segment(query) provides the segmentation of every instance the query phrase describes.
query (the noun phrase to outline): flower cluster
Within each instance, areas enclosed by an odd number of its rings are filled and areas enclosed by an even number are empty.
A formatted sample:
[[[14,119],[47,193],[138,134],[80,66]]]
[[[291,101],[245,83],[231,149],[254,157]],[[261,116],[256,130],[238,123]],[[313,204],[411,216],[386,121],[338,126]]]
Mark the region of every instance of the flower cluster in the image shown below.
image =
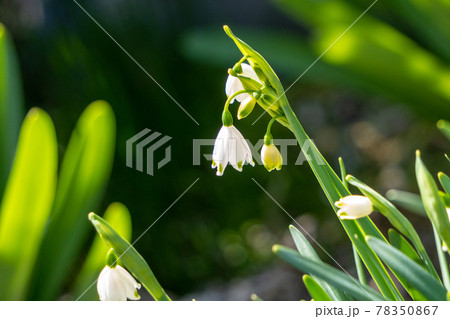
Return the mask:
[[[230,104],[237,100],[240,104],[237,113],[238,120],[246,118],[253,110],[257,104],[261,105],[267,112],[273,116],[268,126],[267,132],[264,138],[264,144],[261,151],[261,158],[262,162],[268,171],[275,169],[280,170],[283,163],[283,159],[279,151],[274,144],[270,130],[272,123],[282,115],[268,111],[272,106],[276,105],[277,98],[268,84],[264,82],[264,76],[258,76],[255,67],[243,62],[247,59],[251,62],[251,56],[245,56],[231,69],[229,69],[229,75],[226,82],[225,91],[227,98],[222,116],[222,121],[223,125],[218,134],[215,142],[212,159],[212,168],[217,168],[217,175],[221,176],[229,163],[235,170],[241,171],[246,162],[254,166],[251,150],[247,142],[239,131],[233,124],[233,117],[228,109]]]

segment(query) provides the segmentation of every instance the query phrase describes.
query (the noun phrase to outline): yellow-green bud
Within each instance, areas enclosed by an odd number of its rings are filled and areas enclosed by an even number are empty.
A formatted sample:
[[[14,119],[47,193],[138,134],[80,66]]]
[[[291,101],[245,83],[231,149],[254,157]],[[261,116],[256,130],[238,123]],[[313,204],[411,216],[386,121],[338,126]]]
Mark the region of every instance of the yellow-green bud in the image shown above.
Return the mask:
[[[248,94],[250,95],[246,98],[244,100],[240,105],[238,109],[237,117],[239,120],[244,118],[248,116],[253,110],[255,106],[256,102],[256,101],[255,97],[251,94]]]
[[[279,151],[275,145],[271,143],[271,144],[268,145],[264,144],[261,151],[261,158],[262,162],[267,170],[270,172],[274,169],[280,170],[283,164],[283,159],[280,152]]]

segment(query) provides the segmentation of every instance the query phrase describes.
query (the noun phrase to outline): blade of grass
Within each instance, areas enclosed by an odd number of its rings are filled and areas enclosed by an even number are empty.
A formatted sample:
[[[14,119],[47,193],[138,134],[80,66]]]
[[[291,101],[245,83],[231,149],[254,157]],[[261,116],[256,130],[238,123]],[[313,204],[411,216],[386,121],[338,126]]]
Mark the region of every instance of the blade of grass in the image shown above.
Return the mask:
[[[292,237],[294,241],[296,247],[299,253],[304,257],[313,260],[317,262],[322,262],[320,258],[317,254],[314,249],[304,235],[294,226],[290,224],[289,229]],[[346,300],[344,294],[334,287],[330,286],[327,282],[324,281],[319,278],[317,278],[312,275],[314,279],[333,300],[340,301]]]
[[[0,149],[2,153],[0,157],[0,197],[3,193],[4,189],[14,156],[16,144],[19,133],[21,122],[23,118],[23,95],[21,83],[19,66],[13,45],[9,35],[4,25],[0,23]]]
[[[398,273],[400,277],[424,296],[424,300],[433,301],[445,300],[447,291],[433,276],[416,263],[409,258],[399,250],[388,244],[380,239],[368,236],[367,241],[368,243],[391,269]]]
[[[445,120],[439,120],[437,123],[437,128],[440,129],[443,134],[450,140],[450,122]]]
[[[402,235],[393,229],[389,229],[389,240],[392,246],[399,250],[423,268],[426,269],[426,268],[419,256],[414,249]],[[413,300],[425,300],[425,297],[416,289],[412,286],[400,276],[397,276],[398,279],[405,288],[405,290],[409,293]]]
[[[99,300],[95,286],[92,286],[87,292],[86,290],[96,279],[102,269],[105,265],[105,258],[110,248],[103,241],[100,236],[96,236],[90,250],[73,286],[71,295],[75,298],[82,296],[79,300]],[[120,203],[116,202],[108,206],[103,217],[106,222],[124,239],[129,242],[131,241],[132,227],[130,214],[127,207]]]
[[[358,300],[387,300],[384,296],[369,287],[359,283],[357,279],[353,278],[329,265],[311,260],[303,257],[297,252],[289,248],[277,245],[273,245],[273,249],[274,253],[298,269],[304,272],[313,274],[318,277],[354,297]]]
[[[422,200],[423,203],[428,216],[440,237],[442,241],[444,241],[450,248],[450,224],[448,215],[446,211],[446,208],[439,194],[437,186],[432,176],[422,161],[420,156],[420,152],[416,151],[416,176],[420,191]]]
[[[171,300],[159,283],[149,266],[133,246],[132,246],[115,231],[105,220],[93,213],[89,213],[89,219],[98,233],[106,244],[113,249],[124,265],[140,282],[157,301],[166,301]]]
[[[450,291],[450,279],[449,266],[445,255],[442,248],[443,245],[435,228],[433,227],[434,236],[435,240],[436,248],[439,261],[440,268],[443,282],[448,291]]]
[[[34,108],[29,111],[22,125],[16,154],[10,176],[4,194],[0,209],[0,300],[24,300],[32,270],[35,265],[39,247],[50,212],[55,193],[57,169],[57,142],[53,124],[47,113],[40,109]]]
[[[450,177],[449,177],[445,174],[443,172],[439,172],[438,175],[438,177],[442,186],[447,194],[450,194]]]
[[[310,276],[306,274],[305,274],[302,279],[312,299],[316,301],[332,301],[332,299],[328,295],[316,281]]]
[[[103,101],[95,101],[88,106],[79,119],[71,137],[62,162],[55,201],[52,211],[51,219],[40,252],[38,266],[35,270],[33,277],[33,286],[29,299],[34,300],[54,300],[59,294],[88,235],[89,225],[85,220],[85,214],[98,206],[105,190],[112,167],[115,143],[115,121],[114,114],[109,104]]]

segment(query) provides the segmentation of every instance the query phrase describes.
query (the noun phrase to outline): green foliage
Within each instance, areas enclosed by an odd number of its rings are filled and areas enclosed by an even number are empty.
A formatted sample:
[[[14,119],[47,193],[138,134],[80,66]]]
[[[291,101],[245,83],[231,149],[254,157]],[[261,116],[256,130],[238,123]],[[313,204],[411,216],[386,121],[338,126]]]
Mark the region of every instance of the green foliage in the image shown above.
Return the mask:
[[[356,280],[345,273],[336,269],[332,266],[303,257],[297,252],[291,249],[281,246],[275,245],[273,248],[275,254],[276,254],[295,267],[305,272],[312,274],[336,287],[341,290],[359,300],[387,300],[386,298],[368,286],[363,285]]]
[[[1,205],[0,214],[0,279],[1,283],[0,300],[18,300],[24,298],[29,285],[30,278],[39,252],[39,248],[50,213],[55,193],[57,169],[57,142],[53,124],[47,113],[40,109],[32,108],[26,117],[21,129],[17,150],[14,162]]]
[[[20,78],[20,73],[17,58],[9,35],[5,27],[0,22],[0,148],[1,152],[0,161],[0,194],[3,193],[4,188],[14,156],[15,149],[21,123],[23,116],[23,105],[22,90]]]
[[[0,159],[0,193],[6,183],[0,209],[0,300],[20,300],[27,299],[38,300],[55,299],[59,297],[68,275],[80,258],[81,249],[85,241],[89,225],[85,220],[86,213],[97,208],[106,186],[113,163],[115,140],[115,120],[113,111],[107,102],[97,101],[88,106],[77,124],[61,164],[61,168],[58,175],[58,143],[53,122],[46,112],[38,108],[32,108],[26,116],[22,124],[16,150],[15,145],[22,112],[22,96],[19,72],[15,53],[5,28],[0,23],[0,145],[2,152]],[[93,279],[93,273],[98,271],[103,263],[99,258],[104,258],[106,248],[96,242],[79,276],[79,285],[84,284]],[[131,233],[131,223],[128,211],[123,205],[114,204],[107,215],[113,224],[120,223],[117,227],[124,236],[129,238]],[[7,183],[5,177],[9,172]]]
[[[318,301],[332,301],[332,300],[328,295],[322,288],[312,277],[308,275],[304,275],[302,279],[305,285],[305,286],[313,299],[313,300]]]
[[[33,286],[30,299],[52,300],[58,296],[74,261],[80,252],[89,228],[84,219],[85,214],[98,206],[107,184],[112,166],[115,143],[115,121],[114,114],[109,104],[103,101],[96,101],[89,105],[81,116],[74,130],[61,165],[56,195],[51,217],[39,256],[41,261],[35,270]],[[64,242],[64,247],[58,246],[58,242]]]
[[[446,296],[446,290],[439,281],[438,281],[428,272],[420,266],[399,250],[384,242],[376,238],[369,237],[367,240],[369,244],[375,251],[392,270],[399,274],[399,279],[408,283],[408,286],[404,288],[412,287],[419,293],[423,296],[418,300],[430,300],[432,301],[445,300]],[[413,296],[419,296],[416,292]]]

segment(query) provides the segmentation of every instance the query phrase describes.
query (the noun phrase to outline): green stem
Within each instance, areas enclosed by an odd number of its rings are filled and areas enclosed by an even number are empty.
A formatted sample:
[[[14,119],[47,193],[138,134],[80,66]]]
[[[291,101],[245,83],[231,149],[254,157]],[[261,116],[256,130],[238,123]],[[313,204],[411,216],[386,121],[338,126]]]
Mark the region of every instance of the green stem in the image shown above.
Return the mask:
[[[336,211],[334,203],[341,198],[351,194],[342,182],[328,164],[317,148],[310,140],[291,108],[284,94],[278,101],[285,115],[291,130],[298,141],[301,148],[313,172],[320,184],[326,196],[334,210]],[[363,261],[383,295],[392,300],[402,300],[401,295],[380,260],[367,244],[364,237],[372,233],[372,228],[367,233],[363,223],[351,220],[340,220],[341,223],[350,239],[355,246]],[[309,157],[305,149],[305,145],[309,145],[309,149],[314,158]],[[378,236],[384,238],[378,230]],[[365,219],[370,220],[367,216]],[[314,162],[319,160],[319,163]]]
[[[241,94],[246,93],[250,94],[256,92],[252,90],[239,90],[241,91],[236,91],[236,92],[229,96],[226,102],[224,107],[224,111],[227,111],[232,100],[237,96]]]
[[[273,117],[268,124],[266,132],[266,134],[270,135],[271,133],[271,128],[273,124],[278,118],[282,117],[281,115],[277,115]]]
[[[441,270],[442,280],[446,289],[450,291],[450,275],[446,257],[442,249],[442,243],[438,234],[435,228],[433,227],[434,236],[436,245],[437,253]]]

